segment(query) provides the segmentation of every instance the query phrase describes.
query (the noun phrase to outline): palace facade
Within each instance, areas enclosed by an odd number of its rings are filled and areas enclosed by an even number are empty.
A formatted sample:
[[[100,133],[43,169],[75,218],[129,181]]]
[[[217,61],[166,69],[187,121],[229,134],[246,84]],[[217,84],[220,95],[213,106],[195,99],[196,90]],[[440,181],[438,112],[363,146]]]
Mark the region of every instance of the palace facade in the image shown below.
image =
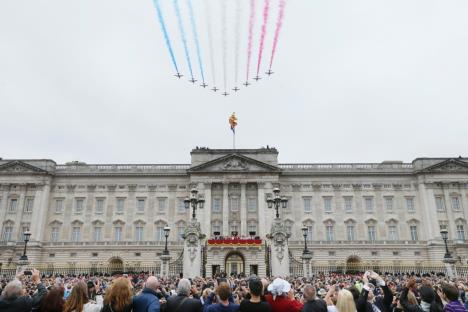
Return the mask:
[[[264,276],[268,268],[268,235],[275,216],[275,209],[269,209],[266,201],[277,186],[288,201],[287,207],[279,210],[280,218],[289,233],[288,244],[290,261],[299,261],[304,247],[303,227],[307,228],[306,240],[314,265],[338,265],[349,262],[371,262],[376,265],[442,263],[445,249],[440,230],[448,229],[448,246],[458,263],[466,264],[468,259],[466,236],[468,205],[468,158],[417,158],[411,163],[390,160],[379,163],[278,164],[278,150],[271,148],[225,150],[220,149],[197,148],[191,151],[191,164],[89,164],[78,162],[59,164],[47,159],[0,159],[0,264],[7,265],[16,262],[23,252],[23,232],[30,229],[31,235],[27,251],[30,262],[53,266],[68,266],[87,265],[95,267],[110,265],[133,267],[145,265],[160,266],[165,243],[164,228],[169,225],[168,247],[172,263],[180,259],[184,244],[183,235],[193,211],[185,208],[184,201],[194,187],[205,201],[204,206],[195,211],[203,235],[203,274],[210,275],[216,271],[256,273]],[[215,231],[224,238],[231,238],[233,231],[238,233],[237,240],[213,241]]]

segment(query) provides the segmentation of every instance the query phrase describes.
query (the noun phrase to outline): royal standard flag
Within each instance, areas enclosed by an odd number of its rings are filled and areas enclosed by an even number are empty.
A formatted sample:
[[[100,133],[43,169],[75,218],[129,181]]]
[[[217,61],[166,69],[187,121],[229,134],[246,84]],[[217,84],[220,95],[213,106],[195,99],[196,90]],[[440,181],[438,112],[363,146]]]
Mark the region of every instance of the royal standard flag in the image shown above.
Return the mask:
[[[232,114],[229,119],[229,123],[232,131],[233,131],[234,134],[235,132],[235,128],[237,125],[237,116],[236,118],[235,113],[232,113]]]

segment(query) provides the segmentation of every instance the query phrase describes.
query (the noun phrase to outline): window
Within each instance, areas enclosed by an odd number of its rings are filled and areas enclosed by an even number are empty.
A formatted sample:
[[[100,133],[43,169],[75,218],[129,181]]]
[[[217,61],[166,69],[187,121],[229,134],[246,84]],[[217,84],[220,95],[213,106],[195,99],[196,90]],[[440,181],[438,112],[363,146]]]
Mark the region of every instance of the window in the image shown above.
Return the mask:
[[[304,212],[311,212],[312,210],[312,204],[311,206],[312,198],[310,197],[304,197],[303,200],[303,204]]]
[[[393,256],[398,256],[399,254],[399,252],[398,251],[394,251],[392,252]]]
[[[344,208],[345,212],[350,213],[353,211],[352,199],[353,199],[352,197],[348,196],[346,197],[344,197]]]
[[[11,199],[10,202],[9,208],[8,212],[11,213],[15,213],[17,208],[18,200],[19,199],[13,198],[15,199]]]
[[[97,199],[96,200],[96,207],[95,212],[98,214],[102,214],[104,211],[104,200],[103,198],[99,198]]]
[[[184,200],[184,198],[179,198],[178,201],[177,208],[177,212],[180,213],[185,213],[186,211]]]
[[[25,239],[24,233],[27,231],[29,231],[30,227],[30,225],[28,224],[26,224],[22,226],[21,230],[22,230],[19,236],[20,240],[22,241],[26,240]]]
[[[416,225],[411,225],[410,228],[410,233],[411,239],[412,241],[416,241],[418,240],[418,236],[417,227]]]
[[[389,240],[394,241],[398,240],[398,236],[397,227],[396,225],[389,225],[388,230],[388,236]]]
[[[457,235],[457,239],[460,240],[464,241],[465,240],[464,225],[462,224],[458,224],[456,227]]]
[[[324,197],[324,212],[329,213],[332,211],[332,198],[330,197]]]
[[[182,241],[184,240],[183,236],[185,231],[185,224],[181,223],[180,223],[177,228],[177,239],[178,241]]]
[[[334,229],[333,225],[329,224],[330,225],[326,225],[326,240],[329,241],[334,241]]]
[[[55,202],[55,213],[63,213],[63,208],[64,200],[62,199],[56,199]]]
[[[98,257],[98,253],[92,253],[92,257]]]
[[[95,228],[94,226],[93,239],[93,240],[97,242],[97,241],[101,241],[102,239],[102,227],[100,226],[96,226]]]
[[[164,225],[162,224],[158,224],[156,227],[156,235],[155,240],[160,242],[165,240],[164,227]]]
[[[416,256],[420,256],[421,254],[421,252],[419,251],[415,251],[414,254]]]
[[[441,221],[439,224],[440,231],[444,230],[448,230],[446,221]]]
[[[221,198],[217,197],[214,197],[213,199],[213,203],[212,208],[213,212],[220,212],[221,210]]]
[[[49,256],[49,258],[54,258],[55,256],[55,254],[54,253],[50,253]]]
[[[137,212],[142,213],[145,211],[145,199],[143,198],[138,198],[137,201]]]
[[[221,232],[221,223],[218,221],[217,221],[213,223],[212,227],[212,231],[213,233],[216,232]]]
[[[124,212],[125,204],[125,198],[117,198],[116,201],[116,212],[118,213],[122,213]]]
[[[34,198],[26,198],[26,200],[24,208],[24,212],[27,213],[32,213],[33,209],[34,202]]]
[[[411,213],[414,212],[415,212],[414,202],[414,198],[412,197],[406,197],[406,203],[407,211]]]
[[[136,257],[140,257],[141,255],[141,253],[140,252],[136,252],[135,255]]]
[[[436,207],[437,211],[445,211],[445,207],[444,198],[443,196],[437,196],[435,197]]]
[[[373,212],[374,207],[373,198],[371,197],[365,197],[365,206],[366,212],[371,213]]]
[[[81,238],[81,228],[79,226],[76,226],[72,227],[72,241],[75,242],[79,242]]]
[[[253,212],[255,212],[257,209],[257,198],[253,197],[249,197],[247,202],[248,210],[248,211]]]
[[[143,239],[143,229],[144,229],[142,225],[137,225],[135,228],[135,241],[142,241]]]
[[[239,227],[237,222],[232,222],[234,223],[231,223],[230,227],[230,231],[232,232],[236,231],[234,232],[239,232]],[[229,234],[231,234],[230,232]]]
[[[389,212],[393,211],[393,197],[389,196],[385,196],[387,197],[384,197],[385,204],[385,208],[387,212]]]
[[[57,226],[53,226],[55,227],[52,227],[51,231],[51,235],[50,240],[53,242],[57,242],[59,239],[59,227]]]
[[[158,198],[158,208],[159,212],[165,212],[167,208],[167,198]]]
[[[81,213],[83,211],[84,203],[84,199],[80,198],[76,198],[75,201],[75,213]]]
[[[239,211],[239,198],[237,197],[231,197],[230,200],[230,210],[233,211]]]
[[[459,209],[460,211],[460,201],[458,196],[451,196],[451,202],[452,210],[458,211]]]
[[[257,226],[256,222],[252,221],[248,223],[247,228],[248,228],[248,232],[257,232]]]
[[[329,251],[328,254],[330,256],[335,256],[335,251]]]
[[[369,225],[368,228],[368,240],[371,241],[375,241],[376,239],[376,227],[373,225]]]
[[[122,239],[122,226],[115,226],[114,229],[114,240],[117,241],[121,241]]]
[[[314,239],[313,234],[313,225],[309,223],[310,224],[305,224],[305,226],[307,229],[307,241],[312,241]]]
[[[4,228],[2,235],[2,241],[8,242],[6,241],[11,241],[11,239],[13,228],[11,225],[6,225]]]
[[[346,228],[347,234],[347,240],[350,241],[354,241],[355,239],[355,226],[351,224],[349,224],[349,226],[348,224]]]
[[[378,252],[376,251],[371,251],[371,255],[374,256],[378,256]]]

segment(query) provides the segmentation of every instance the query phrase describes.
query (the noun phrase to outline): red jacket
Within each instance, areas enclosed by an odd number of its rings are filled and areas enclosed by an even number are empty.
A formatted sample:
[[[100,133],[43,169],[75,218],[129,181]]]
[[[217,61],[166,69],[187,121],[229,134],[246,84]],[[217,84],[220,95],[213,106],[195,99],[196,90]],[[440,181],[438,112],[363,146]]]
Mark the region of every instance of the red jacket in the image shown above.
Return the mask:
[[[266,300],[270,305],[272,309],[272,312],[300,312],[303,306],[304,305],[300,302],[296,300],[291,300],[286,296],[277,296],[274,301],[273,298],[271,294],[267,294],[269,295],[265,295]]]

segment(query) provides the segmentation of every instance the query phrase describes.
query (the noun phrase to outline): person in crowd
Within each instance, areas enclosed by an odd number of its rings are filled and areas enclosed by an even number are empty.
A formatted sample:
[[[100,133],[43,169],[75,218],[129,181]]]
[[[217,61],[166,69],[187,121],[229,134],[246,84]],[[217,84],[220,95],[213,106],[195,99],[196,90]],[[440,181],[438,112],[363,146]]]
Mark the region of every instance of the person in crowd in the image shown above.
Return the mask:
[[[327,312],[327,305],[325,301],[321,299],[317,298],[316,292],[316,288],[312,285],[308,284],[304,286],[303,293],[304,305],[302,309],[302,312]]]
[[[265,296],[266,301],[269,303],[272,309],[272,312],[296,312],[300,311],[303,307],[302,303],[295,299],[294,294],[294,289],[292,288],[290,283],[285,280],[280,278],[276,278],[268,287],[267,289],[270,293]]]
[[[327,304],[327,312],[356,312],[356,306],[353,295],[349,290],[343,289],[339,290],[337,285],[332,285],[329,290],[326,296],[325,300]]]
[[[190,293],[191,289],[191,283],[188,279],[182,278],[179,282],[177,286],[177,294],[172,296],[167,299],[167,303],[162,307],[162,312],[202,312],[202,305],[200,300],[189,298]]]
[[[444,283],[441,288],[441,296],[444,301],[447,302],[443,309],[444,312],[465,312],[464,306],[462,304],[459,300],[459,295],[458,288],[454,285],[446,283]]]
[[[202,304],[203,305],[204,305],[208,297],[212,292],[211,288],[205,288],[202,293],[202,295],[200,299],[200,300]]]
[[[131,282],[126,277],[120,277],[114,280],[110,288],[106,293],[104,299],[102,312],[132,312],[132,289]]]
[[[262,301],[261,297],[263,293],[263,283],[259,278],[255,277],[249,279],[248,286],[249,294],[251,299],[245,299],[240,303],[240,307],[239,311],[244,312],[271,312],[271,306],[266,302]]]
[[[78,281],[74,287],[73,287],[69,297],[68,298],[65,303],[63,311],[66,312],[100,312],[103,306],[103,301],[102,296],[96,295],[96,302],[89,300],[88,297],[87,284],[82,281]]]
[[[61,312],[63,311],[64,303],[65,303],[64,296],[64,288],[61,286],[53,286],[44,297],[40,306],[39,311],[42,312]]]
[[[34,269],[32,272],[31,279],[32,283],[36,285],[37,289],[37,293],[33,296],[24,295],[23,290],[23,284],[18,278],[22,277],[21,275],[12,281],[9,282],[4,288],[2,292],[2,296],[0,298],[0,311],[5,312],[21,311],[28,312],[33,309],[37,309],[39,306],[43,297],[47,294],[47,290],[44,285],[41,281],[39,271]]]
[[[211,293],[207,299],[204,308],[204,312],[235,312],[239,311],[239,305],[232,302],[233,300],[231,294],[231,290],[230,285],[226,282],[221,282],[216,289],[216,292]],[[213,298],[216,294],[219,300],[217,304],[213,304]]]
[[[402,307],[405,312],[440,312],[443,310],[436,301],[435,298],[435,293],[433,289],[427,284],[423,285],[418,289],[421,299],[420,306],[418,303],[416,298],[414,294],[411,290],[416,288],[416,280],[412,277],[407,281],[406,285],[403,289],[400,296],[400,303]]]
[[[133,298],[133,312],[160,312],[160,304],[157,292],[159,289],[160,285],[156,277],[152,276],[149,276],[146,281],[145,286],[142,291],[141,294]]]
[[[363,287],[357,302],[356,307],[358,312],[391,312],[391,305],[393,301],[393,295],[383,279],[376,273],[372,271],[364,273],[362,279],[364,283]],[[369,278],[379,286],[382,290],[384,294],[383,298],[381,297],[376,298],[374,293],[375,287],[373,283],[369,283]]]

